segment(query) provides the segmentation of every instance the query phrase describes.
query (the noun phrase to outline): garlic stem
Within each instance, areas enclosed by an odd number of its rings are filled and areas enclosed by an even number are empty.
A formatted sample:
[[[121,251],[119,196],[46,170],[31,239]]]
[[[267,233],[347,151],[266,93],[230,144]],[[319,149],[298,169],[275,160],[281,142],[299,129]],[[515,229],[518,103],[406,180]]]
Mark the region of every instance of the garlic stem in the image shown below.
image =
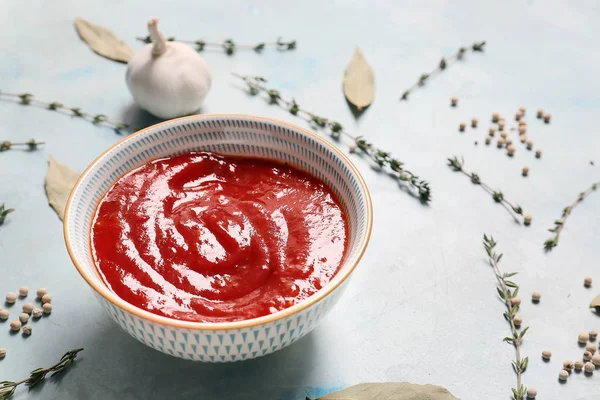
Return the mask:
[[[167,49],[167,42],[163,34],[158,30],[157,25],[160,19],[156,18],[152,18],[148,23],[148,30],[153,42],[152,54],[155,56],[159,56],[165,53]]]

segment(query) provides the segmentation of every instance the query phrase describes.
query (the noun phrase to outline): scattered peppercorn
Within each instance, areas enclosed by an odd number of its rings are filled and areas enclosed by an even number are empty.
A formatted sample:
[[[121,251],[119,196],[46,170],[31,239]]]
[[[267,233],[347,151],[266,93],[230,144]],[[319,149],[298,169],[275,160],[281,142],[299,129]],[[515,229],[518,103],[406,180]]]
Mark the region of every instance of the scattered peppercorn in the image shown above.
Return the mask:
[[[465,130],[466,124],[463,122],[462,121],[459,125],[459,131],[463,132]]]
[[[31,314],[31,311],[32,313],[34,307],[32,303],[29,302],[24,304],[23,305],[22,309],[24,313]]]
[[[523,117],[523,115],[520,111],[516,113],[515,116],[515,120],[518,121]]]
[[[29,325],[25,325],[23,328],[23,334],[28,336],[31,335],[32,331],[32,327]]]
[[[510,300],[512,305],[515,306],[516,306],[520,305],[521,301],[520,297],[518,296],[511,298],[511,300]]]
[[[520,140],[523,144],[524,143],[527,141],[527,136],[525,134],[521,134],[520,136]]]
[[[533,292],[532,295],[532,301],[537,303],[538,302],[540,301],[541,297],[541,293],[539,292]]]
[[[493,126],[489,128],[489,136],[493,137],[495,133],[496,130],[495,127],[494,128]]]
[[[530,225],[532,220],[532,215],[530,214],[526,214],[524,217],[524,224],[526,225]]]
[[[42,299],[42,298],[46,293],[47,295],[47,289],[45,288],[39,288],[36,293],[37,297],[37,298]]]
[[[50,303],[51,303],[52,299],[52,296],[49,294],[44,294],[42,298],[41,299],[43,304]]]
[[[525,167],[523,167],[522,171],[522,175],[526,177],[527,176],[528,176],[529,169],[526,165]]]
[[[590,361],[592,358],[592,353],[588,351],[585,351],[583,355],[583,359],[586,361]]]
[[[588,288],[592,286],[592,278],[590,277],[585,277],[584,280],[584,286]]]
[[[488,145],[491,143],[492,138],[489,136],[488,135],[485,139],[485,144]]]
[[[456,107],[458,102],[458,98],[456,97],[451,97],[451,105],[452,107]]]
[[[551,119],[551,114],[547,113],[545,114],[544,114],[543,118],[545,123],[549,123]]]
[[[587,332],[583,332],[578,335],[578,339],[579,343],[585,344],[588,342],[589,338],[589,334]]]
[[[533,142],[530,140],[529,140],[525,143],[527,143],[527,149],[530,150],[531,150],[533,146]]]
[[[566,381],[568,379],[569,375],[568,371],[562,370],[559,372],[559,379],[562,381]]]
[[[523,321],[523,318],[520,316],[516,316],[513,318],[513,322],[514,324],[517,328],[521,326]]]
[[[537,118],[540,119],[543,117],[543,113],[544,113],[542,109],[538,109],[537,112]]]
[[[505,131],[501,131],[500,134],[501,138],[506,139],[507,135],[507,133]]]
[[[509,138],[505,140],[506,145],[508,146],[512,145],[513,142],[512,139]]]
[[[14,292],[9,292],[6,296],[6,303],[10,304],[14,304],[17,298],[17,294]]]
[[[596,367],[600,366],[600,353],[596,354],[594,354],[591,361]]]
[[[20,320],[16,320],[12,322],[11,322],[10,326],[11,330],[15,331],[19,331],[21,327],[21,322]]]
[[[591,362],[586,362],[584,366],[585,372],[589,373],[589,374],[593,373],[595,369],[595,365]]]
[[[592,343],[588,343],[586,347],[586,351],[589,351],[593,356],[596,352],[596,346]]]
[[[519,110],[519,112],[523,115],[525,115],[526,108],[524,106],[520,106],[518,110]]]
[[[552,352],[549,350],[546,350],[542,351],[542,357],[547,360],[550,360],[552,356]]]
[[[52,304],[50,303],[46,303],[42,306],[44,314],[45,313],[48,314],[52,312]]]
[[[505,121],[504,119],[500,119],[498,122],[498,129],[503,130],[505,126]]]
[[[7,320],[10,314],[8,310],[4,309],[0,309],[0,319],[5,320]]]
[[[474,128],[476,128],[478,123],[478,119],[474,117],[471,120],[471,126]]]
[[[493,121],[495,123],[499,121],[500,117],[499,113],[496,112],[492,114],[492,123]]]
[[[29,314],[25,313],[21,313],[19,316],[19,318],[20,322],[25,323],[27,323],[29,319]]]
[[[584,365],[582,361],[578,360],[577,359],[574,363],[574,368],[576,371],[580,371],[582,370]]]
[[[591,330],[589,333],[590,342],[591,341],[595,341],[598,335],[598,332],[595,330]]]
[[[44,311],[40,308],[35,308],[32,312],[33,317],[36,318],[40,318],[42,316],[43,312]]]
[[[351,153],[355,153],[356,151],[356,146],[354,145],[350,145],[349,148],[349,152]]]
[[[527,397],[530,399],[535,399],[537,395],[537,390],[534,388],[533,387],[529,387],[527,390]]]
[[[536,158],[541,158],[542,153],[541,150],[537,149],[539,150],[536,150],[536,155],[535,153]]]
[[[519,128],[519,132],[522,136],[523,135],[525,134],[527,130],[525,125],[520,125]]]
[[[5,357],[7,352],[6,348],[0,348],[0,359]]]
[[[502,148],[505,142],[503,138],[499,138],[497,141],[497,146],[498,148]]]
[[[515,148],[514,145],[510,144],[509,145],[507,140],[507,152],[509,156],[513,156],[515,152]]]
[[[19,296],[22,297],[26,297],[28,295],[29,289],[27,286],[21,286],[19,289]]]

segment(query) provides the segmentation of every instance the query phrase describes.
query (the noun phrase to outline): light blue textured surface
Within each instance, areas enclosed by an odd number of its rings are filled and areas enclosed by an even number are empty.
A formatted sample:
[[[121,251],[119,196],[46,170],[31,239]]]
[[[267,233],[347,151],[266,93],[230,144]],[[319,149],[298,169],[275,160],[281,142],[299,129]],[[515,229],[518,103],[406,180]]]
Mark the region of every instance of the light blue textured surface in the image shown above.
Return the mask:
[[[501,341],[508,331],[480,242],[483,231],[495,235],[504,254],[504,268],[522,273],[517,276],[525,300],[536,289],[544,294],[540,305],[524,300],[522,313],[530,329],[522,352],[532,358],[523,383],[537,387],[541,399],[600,399],[600,373],[590,378],[574,373],[566,384],[556,382],[563,361],[582,355],[575,338],[580,331],[600,328],[600,318],[586,308],[600,283],[598,263],[600,236],[600,194],[595,193],[574,211],[555,251],[546,255],[541,248],[554,219],[590,182],[600,179],[599,163],[600,141],[597,117],[600,109],[598,1],[392,1],[281,2],[133,1],[110,4],[98,1],[4,1],[0,3],[0,89],[33,94],[127,121],[152,122],[134,107],[124,82],[125,66],[95,56],[77,37],[71,22],[78,15],[108,27],[139,50],[132,38],[144,34],[147,18],[159,16],[164,33],[182,38],[258,42],[282,36],[299,40],[294,52],[240,52],[231,58],[215,50],[203,53],[213,72],[213,86],[202,112],[242,112],[300,122],[286,112],[245,94],[229,72],[263,75],[286,96],[295,97],[299,104],[340,122],[350,130],[393,152],[413,171],[431,182],[433,202],[426,208],[360,157],[354,158],[369,184],[374,199],[375,223],[371,246],[339,304],[315,331],[287,349],[261,359],[229,365],[204,365],[175,359],[152,350],[129,337],[107,317],[69,261],[62,239],[62,225],[47,205],[42,186],[49,154],[80,171],[100,152],[119,138],[112,131],[43,110],[0,101],[0,138],[15,141],[34,137],[49,143],[34,154],[15,150],[0,154],[0,200],[18,209],[0,229],[0,291],[4,293],[23,285],[48,287],[54,295],[55,313],[35,324],[32,337],[9,336],[7,323],[0,323],[0,345],[10,352],[0,363],[0,379],[20,379],[35,367],[53,364],[68,348],[86,347],[75,367],[61,381],[51,381],[29,394],[21,387],[16,398],[62,399],[231,398],[300,399],[364,381],[391,380],[441,384],[462,399],[507,399],[515,378],[510,366],[514,350]],[[539,161],[520,147],[512,160],[499,150],[482,145],[491,112],[498,111],[510,119],[521,104],[528,108],[529,136],[544,153]],[[341,93],[342,73],[357,44],[376,72],[377,92],[374,103],[356,123]],[[463,154],[468,167],[534,216],[531,228],[519,226],[480,189],[445,166],[445,158]],[[486,54],[469,54],[463,63],[454,64],[415,93],[407,104],[396,101],[404,89],[457,47],[486,39]],[[476,115],[481,127],[459,135],[455,127]],[[552,124],[544,125],[531,116],[538,107],[553,113]],[[594,276],[597,288],[588,291],[582,287],[583,276]],[[550,364],[543,363],[538,355],[546,348],[555,353]],[[455,94],[461,99],[458,109],[448,108],[448,99]],[[519,175],[523,165],[531,167],[527,180]]]

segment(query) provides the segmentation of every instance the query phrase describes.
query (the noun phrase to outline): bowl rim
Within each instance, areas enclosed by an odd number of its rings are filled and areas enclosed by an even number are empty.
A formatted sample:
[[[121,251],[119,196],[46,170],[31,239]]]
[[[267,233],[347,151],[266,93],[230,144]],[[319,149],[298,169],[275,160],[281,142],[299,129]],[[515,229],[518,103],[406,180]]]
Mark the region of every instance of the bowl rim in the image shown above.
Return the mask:
[[[338,148],[314,132],[291,123],[272,118],[248,114],[224,113],[216,113],[212,114],[201,114],[177,118],[155,124],[133,133],[110,146],[94,159],[81,174],[72,189],[65,207],[63,234],[68,253],[72,262],[82,277],[94,291],[116,307],[141,319],[161,325],[165,325],[175,328],[202,331],[217,331],[243,329],[274,322],[298,313],[324,299],[342,284],[352,273],[364,255],[372,233],[373,215],[371,196],[363,177],[352,161]],[[71,205],[75,193],[90,170],[103,157],[119,145],[136,136],[173,122],[217,117],[224,118],[230,117],[254,119],[277,123],[295,129],[319,142],[339,156],[347,165],[355,175],[361,188],[365,195],[365,205],[366,229],[365,234],[358,245],[359,249],[353,259],[346,261],[351,264],[344,273],[335,275],[338,279],[333,284],[329,284],[304,301],[272,314],[246,320],[229,322],[196,322],[179,320],[158,315],[137,307],[127,302],[111,291],[105,284],[97,282],[91,278],[91,274],[82,267],[74,253],[68,229]]]

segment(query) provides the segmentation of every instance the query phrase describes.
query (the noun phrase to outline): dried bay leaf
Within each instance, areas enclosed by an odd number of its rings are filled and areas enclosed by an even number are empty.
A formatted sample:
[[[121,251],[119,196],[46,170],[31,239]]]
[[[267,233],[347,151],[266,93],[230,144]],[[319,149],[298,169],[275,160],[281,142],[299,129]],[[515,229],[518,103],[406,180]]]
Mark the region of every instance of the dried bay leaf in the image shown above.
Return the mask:
[[[58,162],[50,155],[48,170],[45,179],[45,189],[49,204],[56,212],[61,221],[63,221],[66,203],[73,187],[79,178],[80,174],[68,167]]]
[[[119,39],[112,31],[77,17],[75,20],[75,26],[78,33],[82,40],[84,40],[91,49],[98,54],[106,58],[116,61],[126,63],[133,57],[133,53],[130,47],[124,42]]]
[[[375,83],[374,72],[367,62],[359,48],[357,47],[351,60],[346,69],[343,84],[344,93],[348,101],[360,110],[368,106],[373,102],[375,93]]]
[[[598,311],[600,311],[600,296],[596,296],[590,303],[590,308],[594,308]]]
[[[416,400],[459,400],[443,387],[432,385],[419,385],[406,382],[382,382],[380,383],[363,383],[340,390],[319,398],[318,400]]]

